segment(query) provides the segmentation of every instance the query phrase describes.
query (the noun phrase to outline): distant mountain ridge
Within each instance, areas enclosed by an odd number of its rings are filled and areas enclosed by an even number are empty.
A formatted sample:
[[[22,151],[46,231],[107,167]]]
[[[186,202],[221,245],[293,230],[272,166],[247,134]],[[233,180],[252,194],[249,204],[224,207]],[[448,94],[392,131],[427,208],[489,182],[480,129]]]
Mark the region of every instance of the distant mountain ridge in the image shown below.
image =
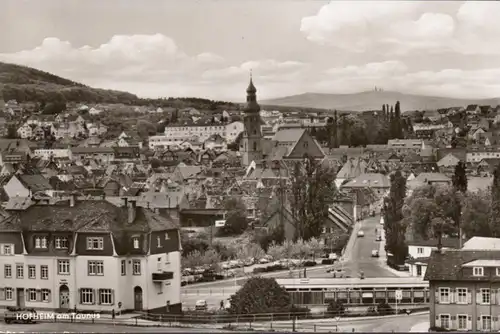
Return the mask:
[[[357,111],[380,110],[383,104],[395,105],[396,101],[400,101],[402,111],[425,110],[430,110],[451,107],[457,107],[461,106],[465,107],[470,104],[489,105],[495,106],[500,104],[500,98],[486,99],[463,99],[433,96],[417,95],[386,91],[368,91],[364,92],[349,94],[338,94],[308,93],[273,99],[260,101],[261,105],[266,106],[278,106],[325,109],[348,111]]]

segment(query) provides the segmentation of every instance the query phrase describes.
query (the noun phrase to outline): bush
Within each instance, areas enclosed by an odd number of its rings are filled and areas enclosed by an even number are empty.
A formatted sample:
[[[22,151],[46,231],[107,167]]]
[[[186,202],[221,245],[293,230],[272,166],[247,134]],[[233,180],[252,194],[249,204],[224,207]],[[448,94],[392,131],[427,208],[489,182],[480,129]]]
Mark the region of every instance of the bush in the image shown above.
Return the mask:
[[[327,308],[327,311],[329,315],[340,316],[344,315],[346,311],[346,308],[344,304],[340,301],[335,300],[330,302]]]
[[[367,316],[374,316],[378,315],[378,313],[376,309],[376,307],[372,306],[370,306],[367,311]]]
[[[449,330],[445,328],[437,326],[434,326],[429,328],[429,332],[449,332]]]
[[[385,302],[380,302],[377,306],[377,313],[382,316],[387,315],[393,314],[394,312],[391,306]]]
[[[286,269],[288,269],[278,264],[273,264],[275,265],[270,265],[266,267],[255,268],[253,269],[253,273],[261,273],[278,271]]]
[[[253,277],[247,280],[241,289],[231,296],[230,301],[231,306],[229,312],[233,314],[245,314],[289,312],[292,310],[291,295],[283,287],[278,284],[274,278]]]

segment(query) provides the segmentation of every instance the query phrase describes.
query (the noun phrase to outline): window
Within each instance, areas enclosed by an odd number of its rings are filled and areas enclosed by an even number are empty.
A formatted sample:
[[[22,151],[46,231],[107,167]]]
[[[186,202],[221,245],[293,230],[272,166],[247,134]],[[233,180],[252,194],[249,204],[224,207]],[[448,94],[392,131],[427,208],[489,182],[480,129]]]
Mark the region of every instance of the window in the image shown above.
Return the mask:
[[[169,240],[169,236],[167,231],[165,234],[165,240]]]
[[[141,275],[141,261],[139,260],[133,260],[133,275]]]
[[[99,303],[102,304],[110,305],[113,304],[113,296],[112,289],[100,289],[99,292]]]
[[[28,268],[28,278],[31,279],[35,279],[36,277],[36,266],[34,265],[29,265]]]
[[[68,249],[69,247],[69,242],[67,237],[56,237],[55,242],[55,248],[58,249]]]
[[[83,304],[94,304],[94,293],[93,289],[87,288],[84,288],[80,289],[80,303]]]
[[[22,264],[16,264],[16,278],[20,279],[24,278],[24,265]]]
[[[448,288],[439,288],[439,303],[450,303],[450,289]]]
[[[3,244],[1,248],[1,254],[4,255],[14,255],[14,245],[8,244]]]
[[[466,304],[467,302],[467,296],[468,292],[467,288],[458,288],[457,291],[457,301],[455,301],[459,304]]]
[[[500,276],[500,268],[496,268],[496,276]]]
[[[161,238],[159,237],[157,237],[157,247],[160,248],[162,247],[161,240]]]
[[[481,315],[481,328],[483,331],[487,330],[491,330],[491,316],[487,315],[483,315],[482,317]]]
[[[170,263],[169,257],[169,253],[166,253],[165,256],[165,263],[168,264]]]
[[[42,302],[50,302],[50,290],[48,289],[42,289],[41,292]]]
[[[48,271],[48,266],[44,265],[41,265],[40,271],[40,275],[41,279],[47,279],[49,278]]]
[[[87,250],[103,250],[103,238],[101,237],[87,237]]]
[[[490,304],[490,290],[488,289],[481,289],[481,292],[480,303],[485,304]]]
[[[43,236],[39,236],[35,237],[35,248],[40,249],[46,249],[47,247],[47,237]]]
[[[96,275],[100,276],[104,275],[103,262],[104,261],[88,261],[88,275],[91,276],[96,276]]]
[[[424,250],[423,247],[418,247],[417,250],[417,254],[423,254]]]
[[[162,269],[161,257],[158,257],[157,262],[157,270],[159,271],[163,270]]]
[[[70,261],[68,260],[58,260],[58,274],[61,275],[69,275],[70,273]]]
[[[468,329],[467,322],[468,315],[458,315],[457,318],[457,329],[461,330],[465,330]]]
[[[7,278],[12,278],[12,267],[13,266],[5,264],[7,265],[4,265],[4,277]]]
[[[134,237],[133,240],[133,248],[135,249],[139,249],[139,239],[138,237]]]
[[[126,260],[122,260],[121,263],[121,275],[124,276],[126,275]]]
[[[8,300],[13,300],[13,288],[5,288],[5,299]]]
[[[440,323],[440,327],[448,329],[449,327],[450,329],[450,315],[448,314],[441,314],[440,316],[439,314]]]
[[[483,276],[484,274],[484,268],[482,267],[474,267],[473,270],[473,276]]]
[[[36,289],[29,289],[29,301],[37,301],[37,293]]]

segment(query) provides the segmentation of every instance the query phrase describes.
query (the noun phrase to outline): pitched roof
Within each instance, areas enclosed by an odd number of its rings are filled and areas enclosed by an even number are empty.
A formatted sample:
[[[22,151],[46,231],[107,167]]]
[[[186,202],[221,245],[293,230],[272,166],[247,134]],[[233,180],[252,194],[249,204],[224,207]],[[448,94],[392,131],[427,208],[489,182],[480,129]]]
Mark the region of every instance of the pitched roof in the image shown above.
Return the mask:
[[[462,249],[467,250],[500,250],[500,238],[480,237],[473,237],[466,242],[465,242],[462,248]]]
[[[487,276],[481,277],[471,277],[462,275],[462,266],[467,263],[478,260],[498,260],[500,257],[500,250],[442,250],[441,252],[433,251],[430,258],[429,264],[427,268],[424,280],[432,281],[435,280],[444,280],[448,281],[463,280],[477,281],[494,280],[500,280],[500,277],[491,277]]]
[[[364,187],[383,187],[390,188],[390,181],[388,177],[382,174],[376,173],[365,173],[360,175],[353,180],[350,181],[342,186],[345,187],[357,188]]]
[[[73,207],[69,206],[69,201],[62,201],[55,205],[33,205],[22,211],[10,211],[13,215],[0,223],[0,230],[10,230],[51,231],[92,232],[96,232],[103,231],[120,233],[120,231],[140,231],[144,232],[173,229],[177,229],[177,226],[167,219],[156,214],[151,211],[144,208],[137,207],[134,222],[131,224],[128,223],[128,209],[124,207],[118,207],[105,200],[87,200],[83,201],[77,201]]]
[[[420,173],[414,180],[417,182],[427,183],[430,182],[451,182],[451,179],[447,176],[441,173]]]
[[[46,179],[41,175],[17,175],[18,180],[28,189],[29,189],[33,192],[36,192],[50,190],[52,189],[52,187],[48,180]]]

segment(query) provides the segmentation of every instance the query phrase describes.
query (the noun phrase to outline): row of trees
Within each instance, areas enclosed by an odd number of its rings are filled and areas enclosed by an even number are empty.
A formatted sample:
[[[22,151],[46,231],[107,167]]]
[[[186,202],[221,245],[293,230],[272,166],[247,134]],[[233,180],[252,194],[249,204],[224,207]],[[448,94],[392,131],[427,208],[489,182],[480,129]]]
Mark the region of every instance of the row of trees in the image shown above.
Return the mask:
[[[451,185],[443,185],[427,184],[415,189],[405,201],[402,200],[406,192],[405,179],[398,171],[391,178],[391,186],[390,195],[385,199],[384,208],[385,228],[387,241],[386,246],[387,252],[392,254],[396,263],[402,263],[407,255],[405,240],[406,230],[410,231],[412,236],[425,240],[436,239],[438,248],[442,248],[442,241],[444,237],[461,239],[475,236],[492,237],[500,237],[500,166],[496,168],[492,185],[490,189],[473,192],[467,190],[468,188],[465,164],[461,161],[455,169]]]

